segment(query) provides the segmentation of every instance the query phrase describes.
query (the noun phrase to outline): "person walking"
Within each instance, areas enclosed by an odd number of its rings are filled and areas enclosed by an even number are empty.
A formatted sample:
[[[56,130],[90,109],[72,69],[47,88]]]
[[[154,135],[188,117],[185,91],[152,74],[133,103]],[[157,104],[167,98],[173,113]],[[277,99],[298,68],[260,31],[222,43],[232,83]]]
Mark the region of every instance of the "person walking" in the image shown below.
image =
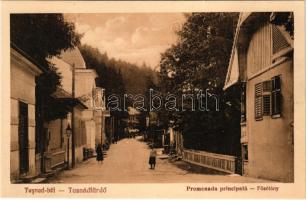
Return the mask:
[[[155,169],[156,161],[156,157],[157,153],[155,149],[152,147],[152,150],[151,148],[149,159],[150,169]]]
[[[103,158],[103,154],[102,145],[100,144],[99,143],[96,149],[96,153],[97,155],[96,159],[98,162],[98,164],[100,160],[102,164]]]

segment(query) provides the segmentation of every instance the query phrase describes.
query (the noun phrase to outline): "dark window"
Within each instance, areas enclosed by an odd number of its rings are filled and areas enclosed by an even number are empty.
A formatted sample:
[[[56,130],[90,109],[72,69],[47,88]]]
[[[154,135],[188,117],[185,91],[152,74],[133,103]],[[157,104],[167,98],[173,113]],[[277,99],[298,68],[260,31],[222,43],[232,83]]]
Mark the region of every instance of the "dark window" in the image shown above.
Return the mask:
[[[263,115],[268,116],[269,116],[271,112],[270,113],[271,103],[271,95],[269,94],[267,95],[263,95]]]
[[[263,114],[262,103],[263,102],[262,97],[262,83],[259,83],[255,85],[255,119],[257,120],[262,119]]]
[[[243,150],[242,148],[243,154],[243,160],[248,161],[248,145],[243,145]]]
[[[282,99],[281,92],[281,81],[280,76],[276,76],[272,78],[272,115],[280,115],[281,113],[281,97]]]

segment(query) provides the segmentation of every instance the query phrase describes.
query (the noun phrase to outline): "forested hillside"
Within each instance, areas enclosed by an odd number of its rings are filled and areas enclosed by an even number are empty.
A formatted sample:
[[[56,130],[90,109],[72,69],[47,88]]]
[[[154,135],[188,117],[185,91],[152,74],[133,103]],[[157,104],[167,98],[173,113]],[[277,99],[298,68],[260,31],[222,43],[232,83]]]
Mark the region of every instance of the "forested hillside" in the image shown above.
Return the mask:
[[[85,60],[86,64],[88,68],[92,68],[96,70],[99,76],[98,80],[96,81],[98,86],[105,88],[108,95],[112,93],[119,94],[123,94],[124,92],[128,94],[144,94],[148,86],[148,82],[152,81],[157,83],[157,73],[145,64],[139,66],[121,60],[117,60],[113,58],[109,58],[106,52],[101,52],[96,48],[94,48],[88,45],[83,45],[79,48]]]

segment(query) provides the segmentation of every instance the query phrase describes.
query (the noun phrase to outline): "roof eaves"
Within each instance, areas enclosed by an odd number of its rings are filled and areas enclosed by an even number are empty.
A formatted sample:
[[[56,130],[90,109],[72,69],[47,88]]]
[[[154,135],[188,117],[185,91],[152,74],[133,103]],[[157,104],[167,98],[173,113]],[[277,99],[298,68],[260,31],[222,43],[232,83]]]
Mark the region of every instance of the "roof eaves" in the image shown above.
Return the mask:
[[[24,51],[18,47],[15,43],[11,42],[10,43],[11,48],[12,48],[22,55],[23,56],[33,64],[39,68],[42,72],[47,72],[47,70],[30,56]]]

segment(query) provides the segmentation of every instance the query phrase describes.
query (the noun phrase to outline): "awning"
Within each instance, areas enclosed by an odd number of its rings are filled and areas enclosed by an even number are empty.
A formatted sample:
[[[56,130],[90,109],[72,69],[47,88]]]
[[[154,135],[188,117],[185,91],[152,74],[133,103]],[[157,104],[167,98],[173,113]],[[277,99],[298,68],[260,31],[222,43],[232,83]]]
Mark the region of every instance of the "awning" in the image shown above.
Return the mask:
[[[74,107],[79,106],[83,109],[87,109],[89,108],[78,99],[74,98],[57,98],[56,100],[60,102],[62,102],[69,105],[69,106]]]
[[[79,106],[83,109],[88,109],[88,107],[77,98],[73,98],[71,94],[62,89],[63,88],[58,87],[57,89],[51,96],[57,100],[57,101],[65,103],[72,107]]]
[[[55,92],[50,95],[54,98],[58,98],[56,99],[61,98],[72,98],[72,94],[69,93],[60,87],[57,87]]]

